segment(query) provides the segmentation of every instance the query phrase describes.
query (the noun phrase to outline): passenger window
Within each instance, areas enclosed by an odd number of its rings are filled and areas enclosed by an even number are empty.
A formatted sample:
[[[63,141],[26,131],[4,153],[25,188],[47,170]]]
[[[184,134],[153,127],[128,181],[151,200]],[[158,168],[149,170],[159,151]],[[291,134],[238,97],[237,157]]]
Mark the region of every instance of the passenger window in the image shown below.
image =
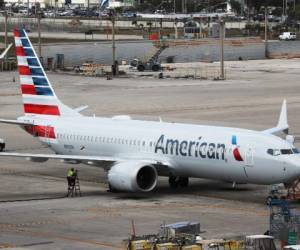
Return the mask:
[[[267,153],[273,156],[274,154],[274,150],[273,149],[269,149],[268,148]]]
[[[292,150],[294,154],[299,154],[299,150],[297,148],[293,148]]]

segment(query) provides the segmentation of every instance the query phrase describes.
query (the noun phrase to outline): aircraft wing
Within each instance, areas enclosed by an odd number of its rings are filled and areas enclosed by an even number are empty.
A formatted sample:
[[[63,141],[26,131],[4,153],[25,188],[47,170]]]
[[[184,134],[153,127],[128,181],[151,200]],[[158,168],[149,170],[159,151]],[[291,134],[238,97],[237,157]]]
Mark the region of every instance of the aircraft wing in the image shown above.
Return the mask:
[[[91,165],[95,165],[99,164],[99,165],[104,162],[111,162],[111,163],[115,162],[130,161],[135,159],[130,159],[121,157],[117,157],[95,156],[90,156],[70,155],[48,154],[40,154],[22,153],[18,153],[0,152],[0,157],[17,157],[38,162],[43,162],[52,159],[64,160],[64,161],[72,163],[72,162],[81,163],[87,163]],[[145,165],[146,164],[170,165],[166,162],[163,162],[151,159],[136,159],[140,162],[145,162]]]
[[[33,123],[24,121],[12,120],[4,119],[0,119],[0,123],[3,123],[10,124],[23,126],[30,125],[34,125]]]
[[[288,126],[287,115],[287,109],[286,100],[284,100],[282,106],[280,115],[277,126],[266,130],[262,131],[262,133],[269,134],[273,134],[279,132],[283,132],[287,134],[288,134],[289,124]]]
[[[3,52],[0,56],[0,59],[3,59],[7,53],[13,45],[12,43],[10,44],[9,45]]]

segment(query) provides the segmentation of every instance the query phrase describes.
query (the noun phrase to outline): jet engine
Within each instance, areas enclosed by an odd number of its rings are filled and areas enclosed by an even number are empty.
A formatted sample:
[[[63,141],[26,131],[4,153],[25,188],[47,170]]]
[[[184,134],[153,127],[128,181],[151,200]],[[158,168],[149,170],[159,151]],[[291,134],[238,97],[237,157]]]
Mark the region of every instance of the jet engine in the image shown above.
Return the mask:
[[[156,187],[158,175],[155,167],[150,164],[146,166],[144,162],[134,161],[129,161],[125,162],[121,162],[114,164],[111,168],[108,173],[108,181],[110,186],[113,190],[135,192],[148,192],[152,190]]]

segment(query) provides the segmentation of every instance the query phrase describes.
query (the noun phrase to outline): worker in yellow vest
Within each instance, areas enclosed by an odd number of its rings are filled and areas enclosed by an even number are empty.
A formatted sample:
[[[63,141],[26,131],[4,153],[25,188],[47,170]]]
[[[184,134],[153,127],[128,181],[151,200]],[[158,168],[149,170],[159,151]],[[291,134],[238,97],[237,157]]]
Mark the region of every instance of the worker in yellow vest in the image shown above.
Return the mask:
[[[70,168],[72,169],[69,169],[67,175],[68,185],[70,186],[74,186],[75,182],[76,175],[75,174],[74,168]]]

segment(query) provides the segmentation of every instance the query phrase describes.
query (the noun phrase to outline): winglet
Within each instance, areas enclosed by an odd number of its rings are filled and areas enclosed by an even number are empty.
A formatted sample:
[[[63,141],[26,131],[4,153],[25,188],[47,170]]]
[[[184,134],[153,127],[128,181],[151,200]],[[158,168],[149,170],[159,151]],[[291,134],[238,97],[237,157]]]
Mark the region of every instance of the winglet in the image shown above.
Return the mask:
[[[287,110],[286,99],[284,99],[284,102],[283,100],[280,116],[278,122],[277,127],[286,128],[282,131],[285,132],[287,135],[289,126],[288,123],[287,114]]]
[[[286,134],[288,134],[289,124],[288,126],[287,111],[287,107],[286,100],[285,98],[282,104],[281,111],[278,122],[276,127],[262,131],[263,133],[272,134],[277,132],[281,132],[281,131],[285,133]]]
[[[74,109],[75,111],[79,113],[85,110],[90,106],[87,105],[83,105],[85,106],[81,106]]]

